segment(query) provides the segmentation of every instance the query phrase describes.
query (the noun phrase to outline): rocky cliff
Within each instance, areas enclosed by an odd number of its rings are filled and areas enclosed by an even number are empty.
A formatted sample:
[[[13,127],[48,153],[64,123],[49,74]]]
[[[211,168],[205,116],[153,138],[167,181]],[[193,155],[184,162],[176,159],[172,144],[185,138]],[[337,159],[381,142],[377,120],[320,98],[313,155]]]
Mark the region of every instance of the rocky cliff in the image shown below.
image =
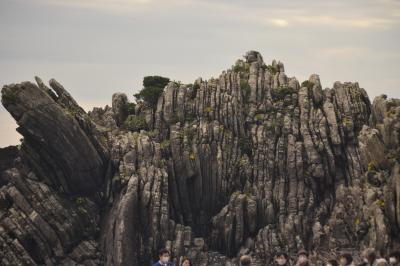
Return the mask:
[[[237,256],[250,253],[257,265],[269,265],[276,251],[286,251],[293,257],[299,249],[310,250],[314,263],[329,258],[341,251],[352,252],[357,259],[361,249],[372,246],[383,254],[400,244],[400,100],[379,96],[371,103],[365,90],[356,83],[335,82],[332,88],[323,89],[318,75],[314,74],[300,84],[296,78],[286,76],[283,63],[274,61],[268,66],[258,52],[251,51],[217,78],[195,80],[194,84],[168,83],[154,107],[142,102],[131,108],[125,93],[113,94],[111,107],[95,108],[87,114],[57,81],[50,80],[49,87],[37,77],[36,84],[28,82],[3,86],[2,103],[18,123],[17,131],[23,135],[22,145],[0,149],[0,258],[3,265],[148,265],[155,259],[159,248],[168,246],[176,262],[182,254],[191,257],[197,265],[237,265]],[[123,122],[132,118],[143,118],[132,120],[135,126],[128,131]]]

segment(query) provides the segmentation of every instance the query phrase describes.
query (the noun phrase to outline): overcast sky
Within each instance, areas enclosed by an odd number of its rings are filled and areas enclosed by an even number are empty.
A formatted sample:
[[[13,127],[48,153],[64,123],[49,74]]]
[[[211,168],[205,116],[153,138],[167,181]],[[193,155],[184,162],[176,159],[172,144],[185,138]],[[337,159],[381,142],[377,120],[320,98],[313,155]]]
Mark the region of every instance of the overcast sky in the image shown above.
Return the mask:
[[[276,59],[284,62],[287,76],[296,76],[301,82],[313,73],[319,73],[323,87],[331,87],[335,81],[358,81],[361,87],[366,89],[371,98],[383,93],[394,98],[400,98],[400,0],[346,0],[324,1],[304,0],[300,1],[238,0],[157,0],[13,0],[0,0],[0,85],[31,80],[37,75],[47,82],[51,77],[57,79],[86,110],[111,103],[111,95],[118,91],[126,92],[131,100],[133,93],[140,89],[143,75],[161,75],[190,84],[199,76],[208,79],[213,76],[218,77],[221,72],[229,67],[248,50],[258,50],[267,64]],[[16,124],[6,110],[0,106],[0,147],[18,143],[21,137],[15,132]]]

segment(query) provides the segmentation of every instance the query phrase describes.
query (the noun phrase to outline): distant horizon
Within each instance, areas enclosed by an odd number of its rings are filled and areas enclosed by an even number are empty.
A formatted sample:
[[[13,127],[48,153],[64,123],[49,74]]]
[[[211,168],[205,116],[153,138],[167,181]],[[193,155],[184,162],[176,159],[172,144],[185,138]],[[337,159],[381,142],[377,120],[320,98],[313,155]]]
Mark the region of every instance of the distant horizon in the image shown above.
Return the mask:
[[[46,84],[53,77],[62,84],[86,111],[111,104],[111,95],[116,92],[124,92],[132,102],[134,93],[142,87],[143,76],[158,75],[192,84],[197,77],[207,78],[218,77],[221,72],[229,68],[249,50],[260,51],[266,65],[274,59],[284,62],[286,74],[290,77],[295,76],[300,83],[314,73],[319,75],[323,88],[332,88],[334,82],[358,82],[367,92],[372,102],[377,95],[385,94],[390,98],[400,98],[400,49],[398,45],[400,38],[400,2],[394,0],[336,1],[332,3],[322,3],[312,0],[292,1],[196,0],[179,1],[175,0],[156,1],[152,0],[93,0],[89,2],[74,0],[33,0],[28,2],[20,0],[3,0],[0,4],[0,58],[0,85],[34,80],[35,75],[41,77]],[[0,147],[18,144],[21,137],[15,130],[16,123],[2,105],[0,111]]]

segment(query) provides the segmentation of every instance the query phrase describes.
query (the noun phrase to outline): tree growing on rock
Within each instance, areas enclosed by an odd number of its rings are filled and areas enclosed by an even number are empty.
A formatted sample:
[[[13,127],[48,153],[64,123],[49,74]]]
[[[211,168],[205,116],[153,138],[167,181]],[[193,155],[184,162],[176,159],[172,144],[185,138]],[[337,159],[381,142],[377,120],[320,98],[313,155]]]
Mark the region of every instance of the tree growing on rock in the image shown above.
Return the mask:
[[[162,93],[166,85],[169,83],[170,79],[165,77],[159,76],[146,76],[143,80],[143,89],[138,92],[140,93],[133,94],[137,101],[138,100],[142,100],[147,103],[150,107],[154,108],[156,106],[158,99]]]

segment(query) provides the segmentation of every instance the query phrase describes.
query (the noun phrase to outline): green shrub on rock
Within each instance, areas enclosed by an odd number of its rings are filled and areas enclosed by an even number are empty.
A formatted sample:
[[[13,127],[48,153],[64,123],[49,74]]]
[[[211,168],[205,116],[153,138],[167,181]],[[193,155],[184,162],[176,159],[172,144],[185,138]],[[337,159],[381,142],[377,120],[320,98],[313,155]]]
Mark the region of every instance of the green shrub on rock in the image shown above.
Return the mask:
[[[279,100],[285,100],[283,99],[287,96],[285,95],[289,95],[295,92],[296,91],[292,88],[287,86],[282,86],[274,90],[272,90],[272,95],[274,99]]]
[[[307,80],[306,80],[302,82],[301,87],[307,87],[310,91],[313,87],[315,85],[311,82]]]
[[[240,80],[240,88],[241,88],[244,99],[247,100],[249,98],[251,90],[251,88],[247,80]]]
[[[135,131],[146,130],[147,128],[147,124],[145,118],[146,117],[142,114],[138,115],[129,115],[124,122],[124,128],[128,130]]]

